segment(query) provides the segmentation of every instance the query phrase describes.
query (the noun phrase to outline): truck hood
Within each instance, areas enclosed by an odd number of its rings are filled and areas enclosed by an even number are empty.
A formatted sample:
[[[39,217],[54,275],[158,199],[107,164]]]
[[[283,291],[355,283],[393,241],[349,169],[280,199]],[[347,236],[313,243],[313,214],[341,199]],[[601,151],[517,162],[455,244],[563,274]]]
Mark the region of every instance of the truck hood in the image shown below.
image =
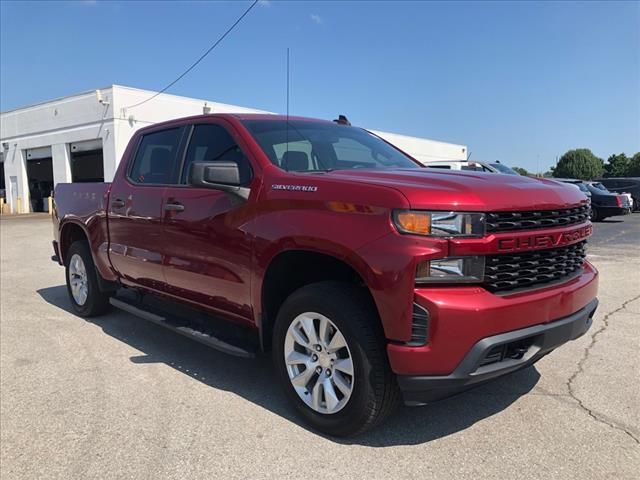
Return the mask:
[[[538,210],[560,208],[587,203],[587,198],[579,189],[552,180],[532,178],[521,176],[488,173],[440,171],[435,169],[422,169],[338,170],[328,173],[331,178],[342,179],[352,182],[374,184],[393,188],[400,191],[408,200],[412,208],[421,209],[476,211],[499,211]]]

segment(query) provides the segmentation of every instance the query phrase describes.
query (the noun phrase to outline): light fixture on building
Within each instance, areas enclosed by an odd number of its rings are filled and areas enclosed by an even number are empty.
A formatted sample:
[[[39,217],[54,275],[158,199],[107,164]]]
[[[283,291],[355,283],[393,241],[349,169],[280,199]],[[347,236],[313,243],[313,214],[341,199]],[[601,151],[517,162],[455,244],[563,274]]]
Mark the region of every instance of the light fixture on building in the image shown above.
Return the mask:
[[[109,105],[109,100],[105,98],[103,98],[102,93],[100,90],[97,90],[95,91],[98,102],[103,105]]]
[[[203,114],[207,114],[211,113],[211,107],[205,102],[203,106]]]

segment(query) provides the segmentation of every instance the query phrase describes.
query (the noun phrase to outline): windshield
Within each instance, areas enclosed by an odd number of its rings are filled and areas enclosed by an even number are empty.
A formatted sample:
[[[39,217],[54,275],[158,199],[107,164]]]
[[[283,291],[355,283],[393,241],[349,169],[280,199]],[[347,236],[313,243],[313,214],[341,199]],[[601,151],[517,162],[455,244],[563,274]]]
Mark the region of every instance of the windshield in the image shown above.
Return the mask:
[[[244,120],[244,124],[273,164],[287,171],[307,172],[365,168],[369,169],[390,168],[422,168],[415,161],[379,138],[362,129],[349,126],[322,122],[291,120],[287,123],[283,120]]]
[[[500,173],[514,175],[519,175],[518,173],[508,166],[500,163],[491,163],[490,165],[499,171]]]
[[[590,184],[595,188],[605,192],[610,193],[608,189],[601,183],[597,182],[592,183]]]

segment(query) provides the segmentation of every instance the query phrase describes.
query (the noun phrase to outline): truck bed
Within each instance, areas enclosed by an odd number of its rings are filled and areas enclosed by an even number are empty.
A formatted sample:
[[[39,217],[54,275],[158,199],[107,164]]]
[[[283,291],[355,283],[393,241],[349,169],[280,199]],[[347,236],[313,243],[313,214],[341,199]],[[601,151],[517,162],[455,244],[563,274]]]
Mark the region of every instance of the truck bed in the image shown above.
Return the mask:
[[[58,219],[70,218],[69,216],[75,217],[83,221],[83,222],[96,215],[105,215],[109,188],[112,183],[61,183],[57,185],[54,190],[54,210]]]

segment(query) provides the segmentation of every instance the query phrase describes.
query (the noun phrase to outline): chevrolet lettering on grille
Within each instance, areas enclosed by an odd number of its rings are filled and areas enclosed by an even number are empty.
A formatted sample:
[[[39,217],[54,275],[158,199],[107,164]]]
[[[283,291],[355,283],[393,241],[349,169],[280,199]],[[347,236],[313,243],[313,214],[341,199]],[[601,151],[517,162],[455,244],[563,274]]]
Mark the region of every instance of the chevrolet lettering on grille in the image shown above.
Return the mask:
[[[591,235],[592,231],[592,226],[588,225],[568,232],[562,232],[505,238],[498,239],[497,248],[500,252],[511,251],[516,251],[540,249],[551,248],[573,244]]]

